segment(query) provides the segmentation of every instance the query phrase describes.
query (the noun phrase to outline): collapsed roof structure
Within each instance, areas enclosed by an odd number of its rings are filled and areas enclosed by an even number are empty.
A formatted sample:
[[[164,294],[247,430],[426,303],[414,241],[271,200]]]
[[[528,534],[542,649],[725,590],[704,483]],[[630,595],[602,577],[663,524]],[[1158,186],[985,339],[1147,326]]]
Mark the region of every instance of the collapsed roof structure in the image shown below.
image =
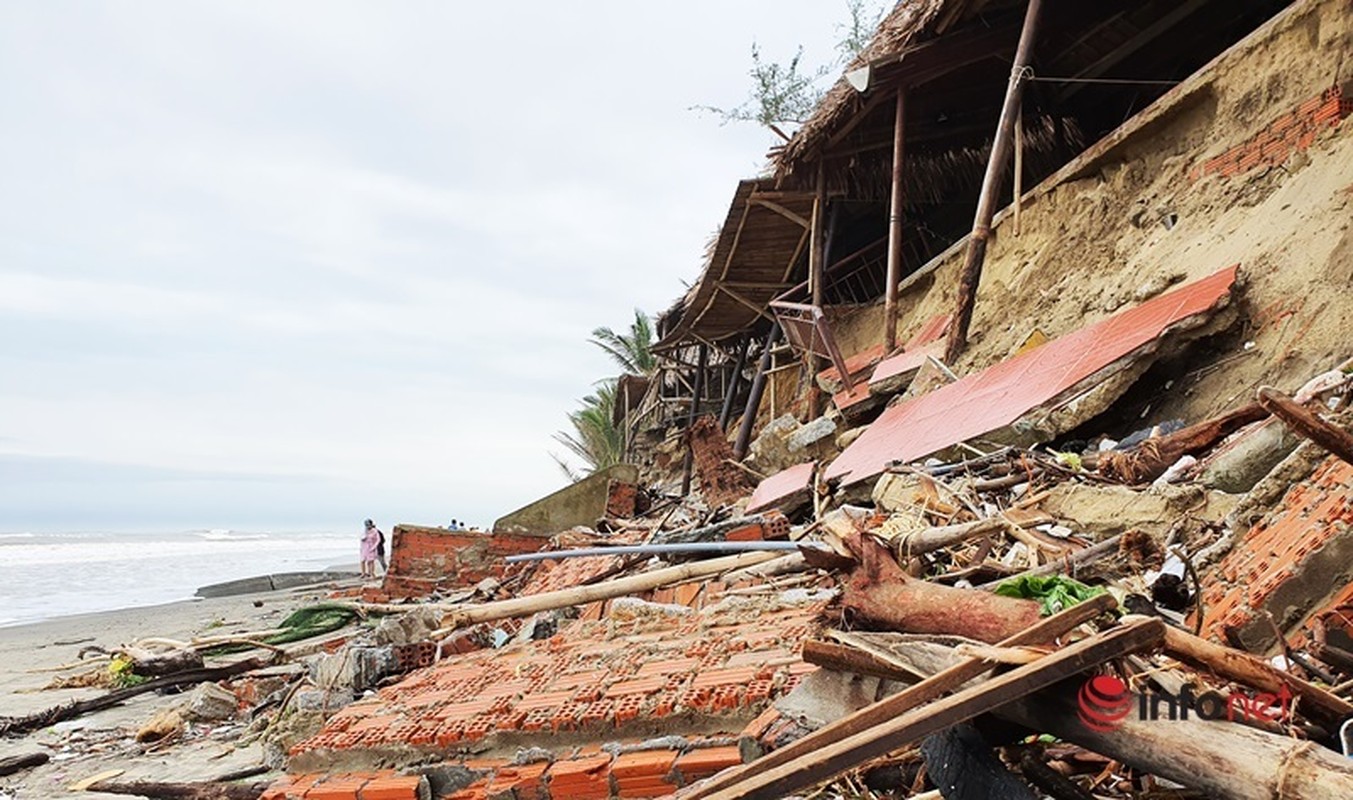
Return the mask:
[[[1339,753],[1341,725],[1353,715],[1353,387],[1348,332],[1353,329],[1353,11],[1344,0],[1108,0],[908,0],[899,4],[797,134],[772,154],[773,174],[739,182],[698,281],[659,321],[659,372],[626,380],[617,413],[634,463],[505,516],[493,534],[399,526],[385,582],[341,594],[381,625],[334,634],[330,655],[313,656],[309,726],[280,725],[273,745],[289,772],[262,793],[271,800],[302,798],[783,797],[1035,797],[1131,797],[1324,798],[1353,796],[1353,763]]]

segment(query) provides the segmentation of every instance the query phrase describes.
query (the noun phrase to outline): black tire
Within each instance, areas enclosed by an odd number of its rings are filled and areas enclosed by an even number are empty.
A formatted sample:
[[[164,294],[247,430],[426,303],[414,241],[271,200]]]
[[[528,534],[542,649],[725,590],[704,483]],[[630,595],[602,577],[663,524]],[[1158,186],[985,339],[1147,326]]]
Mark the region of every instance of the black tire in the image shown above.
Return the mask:
[[[928,777],[946,800],[1037,800],[1036,795],[1018,776],[1006,768],[993,751],[991,746],[972,725],[964,723],[925,738],[920,747],[927,766]]]

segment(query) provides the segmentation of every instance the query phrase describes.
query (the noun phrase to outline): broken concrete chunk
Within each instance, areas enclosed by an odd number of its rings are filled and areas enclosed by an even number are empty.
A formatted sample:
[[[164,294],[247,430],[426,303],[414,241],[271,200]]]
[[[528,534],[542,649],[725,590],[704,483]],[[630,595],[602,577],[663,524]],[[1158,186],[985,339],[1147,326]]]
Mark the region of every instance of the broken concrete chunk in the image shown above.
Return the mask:
[[[813,420],[798,428],[787,439],[786,444],[789,452],[798,452],[804,450],[823,439],[834,435],[837,430],[836,420],[823,416]]]
[[[792,719],[808,729],[815,730],[833,722],[877,701],[882,696],[881,687],[884,681],[879,678],[825,669],[820,669],[805,676],[797,686],[775,704],[775,708],[783,715]]]
[[[191,691],[183,709],[183,716],[190,721],[203,722],[213,722],[232,718],[237,713],[237,699],[235,694],[214,683],[201,683]]]
[[[343,689],[358,693],[375,686],[379,680],[394,671],[396,665],[392,647],[365,647],[353,645],[343,652],[331,655],[323,654],[312,657],[308,662],[312,679],[319,686],[332,689]]]
[[[1164,536],[1177,518],[1184,513],[1213,522],[1222,520],[1237,505],[1238,497],[1192,485],[1164,485],[1138,491],[1125,486],[1064,483],[1052,488],[1041,505],[1046,511],[1059,519],[1076,523],[1074,528],[1095,535],[1112,535],[1131,528],[1138,528],[1159,537]]]
[[[1242,494],[1251,490],[1280,462],[1296,448],[1301,440],[1276,419],[1270,419],[1240,432],[1225,443],[1204,460],[1198,479],[1200,483],[1207,487],[1235,494]]]
[[[912,473],[885,473],[876,482],[871,496],[876,506],[886,511],[895,512],[912,508],[924,502],[924,496],[919,475]]]
[[[179,732],[184,727],[184,718],[178,707],[161,709],[139,729],[135,737],[136,741],[142,743],[147,743],[160,741]]]

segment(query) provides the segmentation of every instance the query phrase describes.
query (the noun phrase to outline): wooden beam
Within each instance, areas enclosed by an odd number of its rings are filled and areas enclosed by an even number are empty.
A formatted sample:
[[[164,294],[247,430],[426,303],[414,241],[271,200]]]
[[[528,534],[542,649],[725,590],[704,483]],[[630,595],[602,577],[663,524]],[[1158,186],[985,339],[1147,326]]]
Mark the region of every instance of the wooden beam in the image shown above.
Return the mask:
[[[1258,402],[1265,409],[1280,419],[1293,431],[1347,462],[1353,464],[1353,436],[1341,428],[1326,421],[1282,393],[1270,387],[1261,387],[1258,391]]]
[[[1156,617],[1134,620],[1114,630],[1081,641],[973,687],[902,714],[780,766],[755,772],[736,784],[711,794],[695,795],[713,800],[772,800],[805,789],[932,734],[995,709],[1110,660],[1159,646],[1165,635],[1165,624]]]
[[[749,201],[749,205],[760,206],[782,216],[806,229],[811,227],[811,222],[807,219],[776,202],[753,195]]]
[[[1031,60],[1033,42],[1036,36],[1042,0],[1029,0],[1012,70],[979,197],[979,201],[959,281],[957,310],[946,341],[944,363],[954,365],[965,347],[987,244],[1003,178],[1005,164],[1010,152],[1014,121],[1021,103],[1025,82],[1023,75]]]
[[[966,659],[892,697],[887,698],[826,726],[751,763],[722,772],[698,788],[687,800],[697,800],[729,787],[750,776],[790,763],[815,751],[867,730],[934,700],[991,670],[994,665],[982,659]],[[1113,608],[1117,601],[1106,595],[1100,595],[1045,619],[1017,635],[1000,642],[1002,646],[1018,646],[1051,642]],[[894,669],[893,679],[911,680],[906,674]],[[875,660],[876,669],[889,669]]]
[[[760,305],[754,303],[728,287],[724,282],[717,282],[716,288],[728,295],[732,299],[746,307],[757,315],[767,319],[774,319],[774,317]]]
[[[1072,77],[1080,79],[1087,79],[1100,77],[1195,12],[1210,0],[1186,0],[1158,18],[1146,28],[1142,29],[1131,38]],[[1060,104],[1086,87],[1087,83],[1070,83],[1057,94],[1056,99]]]
[[[778,320],[773,323],[764,343],[762,352],[749,394],[748,400],[733,450],[733,455],[736,460],[744,459],[747,451],[767,379],[767,373],[772,363],[774,346],[781,332]]]

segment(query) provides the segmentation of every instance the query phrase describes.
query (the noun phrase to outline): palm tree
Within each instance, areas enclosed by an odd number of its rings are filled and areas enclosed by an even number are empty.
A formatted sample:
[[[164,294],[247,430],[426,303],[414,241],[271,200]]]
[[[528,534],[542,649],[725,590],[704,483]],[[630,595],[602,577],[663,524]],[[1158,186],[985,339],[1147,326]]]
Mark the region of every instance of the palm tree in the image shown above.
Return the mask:
[[[656,369],[656,359],[653,353],[654,332],[651,320],[645,313],[636,308],[634,312],[634,319],[627,334],[617,333],[609,327],[599,327],[593,330],[589,340],[610,355],[624,372],[648,376]]]
[[[586,475],[620,463],[623,459],[624,444],[622,431],[613,424],[613,412],[616,395],[616,379],[608,379],[597,384],[596,392],[583,398],[579,409],[569,413],[568,418],[573,428],[573,433],[559,432],[553,437],[586,465]],[[556,462],[569,478],[576,481],[582,476],[557,455],[553,455]]]

